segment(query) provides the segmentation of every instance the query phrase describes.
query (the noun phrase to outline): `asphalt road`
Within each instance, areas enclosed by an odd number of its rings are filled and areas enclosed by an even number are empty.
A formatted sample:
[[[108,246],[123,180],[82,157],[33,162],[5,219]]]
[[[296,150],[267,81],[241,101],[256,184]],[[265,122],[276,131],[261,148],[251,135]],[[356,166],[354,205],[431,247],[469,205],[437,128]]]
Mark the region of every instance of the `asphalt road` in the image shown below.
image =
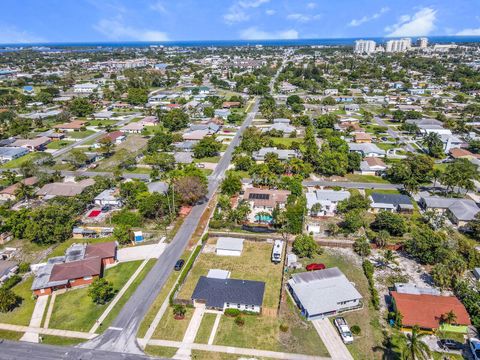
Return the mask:
[[[23,360],[28,359],[33,360],[55,360],[59,359],[72,360],[142,360],[152,359],[152,358],[144,355],[124,354],[77,348],[68,348],[60,346],[56,346],[23,342],[1,341],[0,344],[0,360]]]
[[[389,136],[399,140],[405,144],[406,149],[410,152],[416,153],[418,151],[407,141],[409,141],[406,137],[400,134],[399,132],[395,131],[386,123],[380,118],[376,116],[375,115],[374,119],[376,123],[380,126],[388,128],[387,132]]]
[[[175,263],[183,253],[209,202],[205,203],[195,206],[185,220],[170,244],[127,302],[111,326],[100,336],[82,345],[81,347],[125,353],[139,354],[143,353],[137,343],[136,336],[140,323],[166,282],[173,269]],[[246,128],[250,125],[258,110],[259,100],[256,98],[253,108],[231,142],[218,164],[215,170],[209,177],[208,194],[208,199],[215,193],[231,161],[234,148],[240,143],[241,137]]]

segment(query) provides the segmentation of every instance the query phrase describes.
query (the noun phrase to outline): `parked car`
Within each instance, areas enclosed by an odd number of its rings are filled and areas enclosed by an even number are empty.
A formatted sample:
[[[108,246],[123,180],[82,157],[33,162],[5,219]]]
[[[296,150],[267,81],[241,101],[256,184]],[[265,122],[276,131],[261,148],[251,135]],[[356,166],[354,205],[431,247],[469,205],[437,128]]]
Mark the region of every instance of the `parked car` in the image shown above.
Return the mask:
[[[338,331],[342,340],[345,344],[349,344],[353,343],[353,336],[348,325],[346,321],[343,317],[338,317],[334,319],[334,323],[337,328]]]
[[[180,271],[182,268],[185,262],[183,259],[179,259],[176,263],[174,267],[175,272],[176,271]]]
[[[106,205],[102,207],[101,210],[103,212],[107,212],[111,210],[111,209],[110,205]]]
[[[457,341],[449,339],[441,339],[439,342],[440,347],[443,349],[458,350],[462,350],[464,346],[463,344]]]
[[[324,264],[320,263],[312,263],[308,265],[307,264],[306,269],[308,271],[323,270],[327,267]]]
[[[470,349],[473,355],[475,360],[480,360],[480,340],[475,338],[470,338],[469,341]]]

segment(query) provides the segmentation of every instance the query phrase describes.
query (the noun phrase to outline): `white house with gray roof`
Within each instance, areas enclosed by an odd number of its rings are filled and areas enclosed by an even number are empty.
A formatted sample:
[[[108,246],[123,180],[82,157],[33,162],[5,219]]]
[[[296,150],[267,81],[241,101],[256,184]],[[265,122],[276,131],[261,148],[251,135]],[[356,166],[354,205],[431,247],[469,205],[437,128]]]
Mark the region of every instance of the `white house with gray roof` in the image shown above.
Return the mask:
[[[323,190],[317,189],[306,193],[307,206],[307,210],[310,216],[333,216],[336,212],[337,206],[339,202],[349,198],[351,194],[347,191]],[[312,207],[316,204],[320,204],[322,208],[318,211],[312,211]]]
[[[437,213],[444,214],[456,225],[461,227],[466,225],[470,221],[474,219],[476,215],[480,210],[475,201],[468,199],[442,198],[444,197],[431,196],[433,197],[423,197],[418,201],[423,210],[432,210]]]
[[[265,147],[253,153],[253,156],[254,160],[259,161],[264,161],[267,154],[272,153],[278,155],[279,160],[288,160],[292,158],[297,158],[299,154],[298,153],[298,152],[294,150],[278,149],[275,147]]]
[[[349,148],[350,152],[356,152],[360,153],[363,157],[382,157],[386,155],[386,154],[385,150],[381,149],[376,145],[371,143],[348,143]]]
[[[288,289],[294,300],[304,316],[309,320],[313,320],[337,314],[348,310],[352,310],[361,307],[362,296],[355,287],[337,267],[327,269],[294,274],[287,284]]]

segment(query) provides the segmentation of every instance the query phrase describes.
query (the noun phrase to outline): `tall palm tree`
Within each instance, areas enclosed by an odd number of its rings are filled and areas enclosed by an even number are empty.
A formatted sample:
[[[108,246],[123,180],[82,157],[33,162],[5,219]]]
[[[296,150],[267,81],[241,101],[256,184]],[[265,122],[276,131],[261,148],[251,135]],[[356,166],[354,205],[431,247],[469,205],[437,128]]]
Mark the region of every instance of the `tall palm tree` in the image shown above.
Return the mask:
[[[15,191],[15,196],[20,200],[29,199],[33,198],[34,194],[34,188],[31,186],[24,184],[26,183],[21,182]]]
[[[441,318],[442,322],[443,322],[450,325],[451,324],[455,324],[457,319],[457,315],[452,311],[454,310],[450,310],[450,311],[446,313],[441,315]]]
[[[430,359],[430,350],[427,344],[422,341],[422,338],[427,334],[423,333],[423,334],[419,332],[419,326],[413,326],[411,334],[407,334],[406,339],[406,345],[404,350],[402,356],[405,360],[426,360]]]

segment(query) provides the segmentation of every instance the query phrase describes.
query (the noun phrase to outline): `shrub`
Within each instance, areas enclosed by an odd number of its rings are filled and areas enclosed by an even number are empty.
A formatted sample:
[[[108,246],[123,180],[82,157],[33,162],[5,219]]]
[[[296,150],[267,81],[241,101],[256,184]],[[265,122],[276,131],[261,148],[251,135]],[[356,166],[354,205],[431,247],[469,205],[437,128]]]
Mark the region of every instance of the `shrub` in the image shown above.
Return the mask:
[[[11,311],[21,303],[22,299],[18,296],[12,291],[4,288],[0,288],[0,312],[5,313]]]
[[[373,307],[377,310],[381,309],[380,308],[380,299],[378,293],[379,292],[375,289],[373,276],[374,270],[374,268],[372,264],[368,260],[364,260],[362,264],[365,276],[367,277],[369,288],[371,295],[371,300]]]
[[[227,308],[224,313],[226,316],[235,317],[239,316],[240,315],[240,311],[239,309],[231,308]]]
[[[287,324],[283,323],[282,323],[279,328],[280,328],[280,331],[283,332],[288,332],[289,328],[289,326]]]
[[[173,313],[176,319],[177,318],[184,318],[186,313],[186,309],[185,306],[181,305],[174,305],[173,309]]]
[[[10,289],[20,282],[22,280],[21,276],[17,275],[13,275],[13,276],[7,279],[4,283],[2,287],[2,288],[6,289]]]
[[[115,296],[115,291],[113,287],[106,279],[102,278],[98,278],[93,281],[92,285],[88,288],[88,294],[92,299],[93,302],[97,304],[105,304],[111,300]]]
[[[243,317],[241,316],[237,316],[234,321],[237,326],[243,326],[245,323],[245,321]]]
[[[19,264],[19,268],[18,269],[19,273],[25,273],[30,271],[30,263],[24,262],[23,262]]]
[[[350,330],[353,335],[359,335],[361,332],[361,328],[357,325],[353,325]]]

